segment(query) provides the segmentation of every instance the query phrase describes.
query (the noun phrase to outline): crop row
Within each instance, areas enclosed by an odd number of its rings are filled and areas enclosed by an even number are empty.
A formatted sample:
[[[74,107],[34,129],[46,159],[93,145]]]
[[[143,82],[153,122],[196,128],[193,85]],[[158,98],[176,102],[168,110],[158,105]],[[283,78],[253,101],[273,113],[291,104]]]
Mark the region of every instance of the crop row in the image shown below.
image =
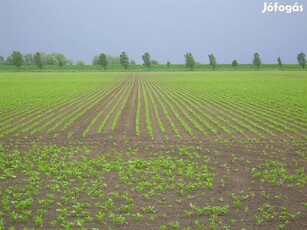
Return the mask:
[[[121,82],[111,81],[102,88],[98,89],[85,90],[82,92],[77,92],[69,97],[64,94],[58,101],[48,105],[38,106],[34,109],[22,114],[16,116],[12,116],[8,121],[8,125],[4,126],[1,133],[2,136],[8,135],[12,133],[16,136],[26,133],[30,133],[30,136],[40,132],[49,133],[57,129],[64,130],[70,126],[90,109],[111,91],[115,89]]]
[[[164,102],[169,105],[170,109],[174,113],[176,118],[180,121],[184,117],[191,123],[190,126],[199,131],[205,135],[204,130],[200,124],[205,128],[215,134],[217,134],[217,129],[232,136],[232,133],[238,133],[246,137],[251,133],[252,133],[256,136],[263,138],[266,136],[277,137],[280,135],[284,135],[290,137],[294,137],[297,135],[304,135],[305,129],[303,125],[293,123],[290,118],[289,120],[285,117],[277,116],[277,120],[272,113],[265,113],[264,109],[260,110],[258,107],[249,105],[247,102],[238,100],[234,101],[220,95],[219,97],[202,92],[202,93],[176,87],[170,84],[166,84],[150,79],[149,77],[145,78],[150,82],[152,90],[156,90],[160,93],[164,93]],[[180,123],[184,126],[186,131],[189,130],[186,122],[181,121]],[[179,111],[183,115],[180,117],[177,111]],[[166,96],[172,103],[165,99]],[[196,123],[198,119],[200,123]]]
[[[86,87],[73,89],[60,95],[60,90],[68,87],[65,83],[58,88],[56,96],[52,94],[52,89],[44,96],[42,91],[34,91],[32,96],[28,91],[27,98],[22,99],[24,106],[17,99],[18,94],[12,96],[12,107],[2,112],[0,127],[0,137],[10,136],[20,137],[37,136],[41,137],[45,135],[56,138],[87,137],[94,136],[98,138],[104,136],[108,138],[117,137],[128,133],[137,138],[162,139],[189,139],[193,138],[208,139],[221,139],[288,138],[292,139],[304,137],[307,130],[303,108],[297,108],[297,114],[292,114],[296,109],[295,104],[291,104],[289,109],[281,107],[280,103],[290,104],[285,98],[281,98],[277,105],[272,105],[271,101],[266,102],[261,94],[257,97],[244,91],[232,92],[230,85],[224,88],[219,84],[208,87],[200,81],[194,81],[185,82],[180,79],[162,78],[154,75],[140,74],[132,74],[104,80],[102,85],[92,84]]]

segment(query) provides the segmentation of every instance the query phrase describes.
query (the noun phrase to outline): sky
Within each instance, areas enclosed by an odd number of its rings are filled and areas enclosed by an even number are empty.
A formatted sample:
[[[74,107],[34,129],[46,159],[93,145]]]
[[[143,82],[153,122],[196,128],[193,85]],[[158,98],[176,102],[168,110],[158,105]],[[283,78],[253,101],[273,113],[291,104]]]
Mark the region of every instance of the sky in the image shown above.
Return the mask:
[[[218,64],[230,63],[235,59],[240,63],[251,63],[255,52],[259,53],[263,63],[276,63],[277,58],[281,57],[283,63],[296,63],[297,54],[301,52],[307,53],[307,0],[281,0],[277,2],[281,5],[293,5],[297,2],[304,7],[302,12],[294,12],[290,13],[280,12],[261,13],[264,7],[266,0],[107,0],[0,0],[0,56],[8,57],[15,49],[25,54],[38,51],[63,53],[67,57],[75,62],[81,59],[90,65],[93,58],[96,54],[104,53],[116,56],[125,51],[129,57],[138,63],[142,63],[141,57],[146,52],[150,52],[151,58],[163,63],[184,63],[184,56],[185,52],[191,52],[197,62],[209,64],[208,54],[214,54]]]

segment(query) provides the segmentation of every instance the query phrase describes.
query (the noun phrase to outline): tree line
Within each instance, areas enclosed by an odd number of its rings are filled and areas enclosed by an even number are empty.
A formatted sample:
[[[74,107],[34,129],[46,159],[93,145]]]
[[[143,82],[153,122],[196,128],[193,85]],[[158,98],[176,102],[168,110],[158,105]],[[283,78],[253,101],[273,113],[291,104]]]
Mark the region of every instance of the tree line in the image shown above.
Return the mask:
[[[2,56],[0,56],[0,65],[15,65],[19,69],[23,65],[35,65],[39,68],[42,69],[44,65],[57,65],[61,67],[67,65],[73,65],[73,62],[67,58],[63,54],[57,53],[53,53],[47,54],[43,52],[36,52],[32,54],[28,54],[24,55],[18,51],[13,51],[11,55],[6,59]],[[126,52],[122,52],[119,56],[113,56],[102,53],[93,57],[92,65],[100,65],[106,71],[108,65],[122,65],[126,71],[130,65],[134,65],[137,63],[133,60],[130,60]],[[149,70],[151,65],[158,65],[159,62],[151,59],[151,55],[147,52],[142,55],[143,65]],[[192,71],[196,64],[196,62],[191,52],[188,52],[184,55],[185,59],[185,66]],[[259,70],[262,64],[262,62],[259,53],[255,53],[252,60],[253,65]],[[302,52],[297,55],[297,61],[300,66],[305,70],[306,61],[305,54]],[[212,70],[216,70],[217,62],[213,53],[208,55],[209,60],[209,64],[212,68]],[[277,58],[277,63],[281,71],[283,65],[282,61],[280,57]],[[239,64],[237,60],[233,60],[231,65],[236,69]],[[84,61],[80,61],[76,62],[76,65],[85,65]],[[167,61],[166,65],[170,68],[172,62]]]
[[[71,65],[73,64],[73,62],[60,53],[53,53],[47,54],[43,52],[36,52],[32,54],[27,54],[23,55],[21,52],[17,51],[13,51],[11,55],[9,55],[5,60],[3,56],[0,56],[0,65],[14,65],[18,68],[22,66],[23,65],[36,65],[40,68],[41,68],[45,65],[56,65],[60,66]]]
[[[185,64],[188,69],[193,70],[196,63],[194,59],[192,54],[188,52],[188,53],[185,54]],[[259,53],[254,53],[254,54],[252,62],[255,67],[259,70],[262,63]],[[297,60],[299,65],[304,69],[305,69],[306,61],[305,54],[302,52],[297,55]],[[212,70],[215,70],[217,64],[215,56],[213,54],[209,54],[208,56],[209,60],[209,64],[212,68]],[[277,63],[281,71],[283,65],[282,61],[280,57],[277,58]],[[231,63],[234,68],[237,68],[238,64],[238,62],[237,60],[233,60],[232,63]]]

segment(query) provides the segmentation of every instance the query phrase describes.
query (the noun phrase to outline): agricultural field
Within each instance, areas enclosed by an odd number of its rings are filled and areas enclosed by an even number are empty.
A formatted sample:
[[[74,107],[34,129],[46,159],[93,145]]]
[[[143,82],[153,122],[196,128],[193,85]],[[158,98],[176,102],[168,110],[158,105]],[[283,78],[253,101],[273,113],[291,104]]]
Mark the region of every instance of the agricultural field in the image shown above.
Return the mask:
[[[298,71],[226,71],[182,72],[145,72],[23,73],[0,73],[0,229],[307,229],[307,224],[307,135],[307,73]]]

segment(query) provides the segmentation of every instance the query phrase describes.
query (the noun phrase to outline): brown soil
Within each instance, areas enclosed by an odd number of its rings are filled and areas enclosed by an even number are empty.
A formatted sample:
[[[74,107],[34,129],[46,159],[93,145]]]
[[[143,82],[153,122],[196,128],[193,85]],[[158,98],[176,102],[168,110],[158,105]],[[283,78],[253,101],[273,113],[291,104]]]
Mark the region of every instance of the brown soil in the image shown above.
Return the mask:
[[[116,140],[136,139],[135,122],[136,110],[137,104],[137,100],[138,84],[135,76],[133,76],[133,81],[134,83],[126,104],[119,119],[117,127],[114,133],[114,139]]]
[[[11,134],[0,139],[6,153],[15,150],[25,153],[34,143],[40,146],[52,145],[61,146],[89,146],[91,152],[88,159],[96,159],[109,153],[111,162],[119,155],[126,163],[132,160],[139,159],[154,160],[161,156],[178,157],[182,147],[191,148],[191,154],[196,153],[201,157],[192,159],[182,155],[182,159],[207,166],[210,173],[214,174],[213,188],[199,188],[190,191],[186,190],[184,195],[180,194],[177,187],[169,188],[161,192],[157,192],[150,197],[144,197],[144,193],[133,190],[136,184],[123,182],[116,170],[111,170],[101,178],[87,178],[91,182],[102,180],[107,186],[103,190],[109,199],[113,191],[118,193],[122,196],[126,191],[134,201],[133,206],[133,213],[140,213],[144,216],[140,221],[126,215],[127,223],[120,225],[107,219],[105,226],[99,223],[95,217],[99,209],[94,205],[100,199],[89,200],[88,194],[84,193],[79,194],[76,198],[79,202],[87,202],[93,204],[90,208],[86,209],[94,219],[84,223],[84,227],[88,229],[95,227],[101,229],[158,229],[162,225],[170,226],[171,221],[178,221],[180,228],[189,227],[193,229],[198,229],[195,221],[201,222],[206,229],[210,229],[210,214],[199,215],[191,209],[191,203],[199,207],[212,206],[229,206],[227,215],[218,215],[218,230],[227,225],[231,229],[276,229],[282,224],[281,217],[282,208],[286,207],[289,214],[300,213],[296,218],[287,217],[286,229],[307,229],[307,213],[306,209],[307,195],[306,185],[302,186],[286,181],[280,185],[275,185],[253,175],[253,170],[257,170],[268,161],[273,161],[285,163],[287,173],[293,176],[300,167],[307,171],[306,158],[306,138],[297,138],[305,134],[298,135],[290,134],[297,137],[295,141],[284,134],[273,138],[260,130],[268,138],[258,138],[247,129],[241,127],[248,137],[243,136],[235,130],[230,128],[235,137],[230,137],[219,129],[219,138],[208,131],[209,136],[202,135],[184,116],[177,106],[173,104],[179,114],[193,131],[195,138],[191,137],[183,128],[168,105],[164,102],[166,108],[172,120],[176,125],[183,139],[179,139],[174,133],[159,104],[152,91],[159,87],[150,81],[143,80],[141,74],[134,74],[125,79],[119,86],[113,89],[66,130],[62,131],[60,126],[56,131],[56,137],[41,133],[32,136],[27,133],[17,137]],[[154,99],[161,119],[166,129],[167,140],[160,130],[155,115],[153,105],[147,94],[154,133],[153,141],[147,133],[143,92],[145,88],[141,86],[142,96],[141,100],[142,106],[140,120],[140,137],[136,137],[136,130],[135,126],[138,92],[140,81],[147,85]],[[123,110],[114,132],[111,131],[111,124],[116,114],[125,101],[123,96],[118,106],[111,115],[102,133],[96,134],[98,126],[114,105],[106,106],[112,98],[119,98],[133,80],[126,106]],[[58,214],[56,202],[62,202],[61,198],[62,194],[60,190],[55,197],[55,203],[48,208],[48,215],[44,219],[45,226],[41,229],[58,229],[64,227],[60,225],[53,227],[48,223],[56,218]],[[275,210],[271,219],[263,219],[261,224],[257,224],[255,219],[257,215],[261,216],[260,208],[267,204],[274,206]],[[203,101],[203,109],[209,104],[208,109],[210,113],[228,119],[220,105],[216,106],[209,101]],[[0,216],[4,222],[18,229],[25,227],[37,228],[33,221],[26,225],[21,222],[13,222],[9,215]],[[24,182],[22,177],[15,179],[0,181],[1,188],[0,193],[10,186],[22,186]],[[82,137],[82,133],[100,111],[104,111],[86,137]],[[47,185],[53,182],[46,179],[43,183],[43,189],[39,192],[42,197],[49,192]],[[84,153],[80,152],[70,160],[81,162]],[[146,212],[141,209],[152,205],[156,207],[154,213]],[[114,202],[115,208],[125,204],[123,199],[119,199]],[[163,102],[161,94],[169,100],[166,92],[155,92]],[[235,197],[240,197],[241,204],[235,207]],[[36,200],[32,209],[41,208]],[[72,215],[67,218],[73,222],[77,218]],[[73,112],[72,108],[68,106],[66,113]],[[67,139],[67,134],[73,131],[73,136]],[[185,211],[193,211],[192,215],[186,215]],[[169,176],[165,176],[164,180],[169,180]],[[77,188],[80,184],[72,184]],[[209,157],[208,163],[203,162]],[[196,120],[191,113],[186,112]],[[114,210],[118,215],[123,214]]]

